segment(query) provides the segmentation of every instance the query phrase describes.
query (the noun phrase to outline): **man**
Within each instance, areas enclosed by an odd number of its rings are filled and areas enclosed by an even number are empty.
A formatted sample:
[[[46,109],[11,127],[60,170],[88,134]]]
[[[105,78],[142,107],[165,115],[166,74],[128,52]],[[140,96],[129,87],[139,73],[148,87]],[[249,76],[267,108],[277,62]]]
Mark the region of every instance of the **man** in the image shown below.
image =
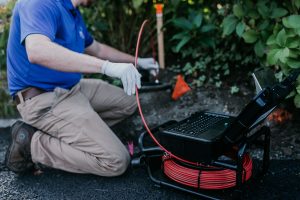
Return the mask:
[[[133,65],[134,57],[95,41],[88,32],[78,9],[79,6],[89,6],[93,0],[19,0],[15,5],[8,44],[7,54],[8,76],[9,89],[17,104],[17,108],[25,123],[19,122],[12,126],[12,141],[6,156],[6,164],[9,169],[16,172],[23,172],[33,168],[35,162],[54,168],[76,173],[90,173],[102,176],[116,176],[122,174],[127,168],[130,158],[127,150],[109,127],[119,122],[134,112],[136,108],[136,104],[134,95],[136,86],[140,88],[140,75]],[[81,79],[82,73],[101,73],[111,77],[120,78],[123,84],[124,90],[106,83],[100,80]],[[138,59],[138,66],[147,70],[157,70],[159,65],[153,63],[153,59]]]

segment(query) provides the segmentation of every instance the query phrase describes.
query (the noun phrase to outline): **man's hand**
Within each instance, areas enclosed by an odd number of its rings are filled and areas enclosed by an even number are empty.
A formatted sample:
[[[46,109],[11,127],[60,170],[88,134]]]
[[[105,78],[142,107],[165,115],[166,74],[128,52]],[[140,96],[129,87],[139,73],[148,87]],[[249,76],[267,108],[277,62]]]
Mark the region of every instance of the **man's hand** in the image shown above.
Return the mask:
[[[107,61],[102,65],[101,72],[101,73],[105,74],[108,76],[121,79],[123,86],[125,92],[129,95],[135,94],[135,87],[136,85],[139,89],[141,86],[141,76],[137,70],[133,65],[134,64],[126,63],[114,63]]]
[[[156,76],[158,74],[159,70],[159,66],[157,62],[152,58],[138,58],[138,59],[137,63],[140,68],[145,70],[149,70],[152,75]]]

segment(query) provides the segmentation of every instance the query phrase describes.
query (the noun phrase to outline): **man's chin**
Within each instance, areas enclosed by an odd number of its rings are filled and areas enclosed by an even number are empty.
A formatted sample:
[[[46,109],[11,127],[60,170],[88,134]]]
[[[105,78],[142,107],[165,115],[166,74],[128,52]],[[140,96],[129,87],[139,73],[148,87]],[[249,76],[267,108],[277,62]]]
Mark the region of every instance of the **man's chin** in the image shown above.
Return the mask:
[[[88,0],[85,4],[81,5],[84,7],[91,7],[94,2],[94,0]]]

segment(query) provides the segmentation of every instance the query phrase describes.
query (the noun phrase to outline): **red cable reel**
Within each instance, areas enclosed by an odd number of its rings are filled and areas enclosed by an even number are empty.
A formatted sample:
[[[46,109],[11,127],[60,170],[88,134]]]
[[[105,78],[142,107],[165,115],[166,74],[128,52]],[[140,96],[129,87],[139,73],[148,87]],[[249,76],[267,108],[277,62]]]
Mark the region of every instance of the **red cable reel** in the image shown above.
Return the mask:
[[[166,176],[178,183],[191,187],[199,189],[204,189],[213,190],[230,188],[236,186],[236,171],[234,170],[219,168],[208,166],[204,167],[207,169],[198,169],[184,166],[179,162],[167,155],[162,156],[163,166],[163,170]],[[242,182],[248,181],[252,174],[252,161],[248,153],[244,155],[243,162]]]

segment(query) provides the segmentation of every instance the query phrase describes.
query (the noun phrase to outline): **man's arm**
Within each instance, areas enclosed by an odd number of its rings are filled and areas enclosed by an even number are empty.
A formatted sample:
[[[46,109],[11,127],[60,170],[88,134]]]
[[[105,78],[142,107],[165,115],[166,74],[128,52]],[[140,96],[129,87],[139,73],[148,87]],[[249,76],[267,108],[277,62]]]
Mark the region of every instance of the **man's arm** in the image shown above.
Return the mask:
[[[32,34],[27,36],[25,40],[25,44],[28,57],[29,61],[34,64],[38,64],[49,68],[61,71],[69,72],[92,73],[101,73],[101,68],[105,61],[95,57],[88,55],[78,53],[70,50],[54,43],[47,37],[43,35],[39,34]]]
[[[129,63],[134,63],[135,61],[133,56],[122,52],[116,49],[104,44],[102,44],[99,42],[95,40],[94,40],[92,44],[85,49],[85,53],[89,55],[94,56],[101,59],[105,60],[109,60],[113,62],[118,62],[118,63],[122,62]]]
[[[43,35],[39,34],[31,34],[26,37],[25,41],[25,45],[29,61],[34,64],[38,64],[55,70],[67,72],[94,73],[100,73],[105,74],[111,77],[119,78],[122,82],[124,87],[124,91],[129,95],[135,94],[135,87],[141,88],[140,78],[141,76],[133,65],[129,63],[114,63],[107,61],[88,55],[77,53],[69,50],[61,46],[54,43],[47,37]]]

